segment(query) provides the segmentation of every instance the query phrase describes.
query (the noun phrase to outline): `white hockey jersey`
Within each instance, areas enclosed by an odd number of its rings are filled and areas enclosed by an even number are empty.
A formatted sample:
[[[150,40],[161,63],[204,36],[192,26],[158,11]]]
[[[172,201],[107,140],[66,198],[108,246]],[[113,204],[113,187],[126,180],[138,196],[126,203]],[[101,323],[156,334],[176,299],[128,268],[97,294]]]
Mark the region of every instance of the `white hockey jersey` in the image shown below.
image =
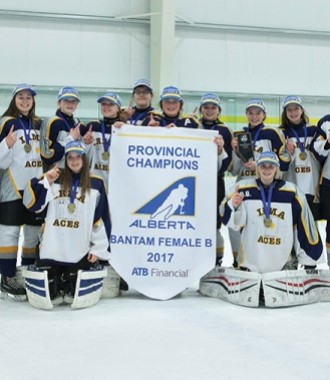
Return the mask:
[[[6,202],[21,199],[23,190],[30,179],[42,175],[42,163],[40,153],[40,123],[31,128],[29,135],[29,152],[27,148],[27,143],[25,134],[28,133],[28,119],[19,120],[19,118],[4,117],[0,121],[0,202]],[[13,125],[17,140],[11,148],[7,147],[6,138]],[[22,123],[25,123],[25,132],[24,128]]]
[[[235,184],[239,192],[244,196],[242,204],[235,210],[229,196],[221,205],[224,224],[235,230],[241,230],[241,244],[238,259],[239,266],[260,273],[264,273],[282,270],[289,258],[294,248],[299,263],[305,265],[316,265],[316,261],[321,256],[323,248],[321,239],[304,195],[294,184],[276,179],[272,195],[270,212],[271,226],[267,227],[265,223],[264,209],[260,189],[260,180],[246,179]]]
[[[44,260],[53,260],[57,262],[68,263],[76,263],[82,259],[86,254],[91,253],[95,255],[102,260],[109,260],[110,256],[109,248],[110,228],[110,224],[109,209],[105,190],[103,180],[99,178],[91,177],[91,187],[90,192],[82,196],[80,187],[77,188],[77,192],[74,201],[75,209],[70,211],[68,207],[70,200],[70,194],[65,194],[58,182],[53,183],[50,187],[45,176],[41,179],[33,178],[24,192],[23,202],[30,211],[39,212],[47,207],[47,211],[44,229],[40,246],[40,258]]]
[[[300,190],[304,193],[310,202],[319,203],[319,185],[321,166],[318,160],[317,161],[318,156],[315,152],[313,147],[312,142],[317,130],[316,126],[299,124],[298,126],[291,126],[291,128],[282,128],[285,137],[293,141],[295,145],[295,149],[291,157],[291,162],[287,172],[283,173],[283,179],[292,182],[298,186]],[[301,150],[301,146],[303,147],[303,151]]]

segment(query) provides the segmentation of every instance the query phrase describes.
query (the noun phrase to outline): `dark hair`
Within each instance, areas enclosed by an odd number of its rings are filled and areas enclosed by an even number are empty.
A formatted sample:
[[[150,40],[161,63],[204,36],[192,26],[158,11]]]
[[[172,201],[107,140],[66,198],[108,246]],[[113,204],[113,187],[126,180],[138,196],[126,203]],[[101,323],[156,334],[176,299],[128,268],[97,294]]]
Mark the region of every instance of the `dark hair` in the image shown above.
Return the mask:
[[[290,125],[291,125],[291,123],[288,118],[286,114],[286,107],[285,107],[282,112],[281,117],[281,127],[286,128]],[[307,124],[308,122],[309,124],[309,118],[304,109],[304,108],[299,105],[302,109],[301,121]]]
[[[81,155],[83,163],[80,178],[79,187],[81,187],[81,193],[83,196],[90,191],[90,176],[88,160],[87,159],[86,154]],[[72,189],[72,172],[68,166],[67,163],[67,158],[68,154],[66,154],[65,157],[65,166],[62,172],[60,177],[61,189],[69,193]]]
[[[17,118],[21,116],[21,114],[16,105],[15,99],[19,92],[12,98],[12,99],[7,109],[3,114],[2,117],[8,116]],[[35,107],[36,105],[34,96],[31,98],[33,99],[33,103],[31,108],[28,114],[28,117],[32,119],[32,127],[36,127],[35,126],[38,122],[39,124],[41,120],[35,113]]]

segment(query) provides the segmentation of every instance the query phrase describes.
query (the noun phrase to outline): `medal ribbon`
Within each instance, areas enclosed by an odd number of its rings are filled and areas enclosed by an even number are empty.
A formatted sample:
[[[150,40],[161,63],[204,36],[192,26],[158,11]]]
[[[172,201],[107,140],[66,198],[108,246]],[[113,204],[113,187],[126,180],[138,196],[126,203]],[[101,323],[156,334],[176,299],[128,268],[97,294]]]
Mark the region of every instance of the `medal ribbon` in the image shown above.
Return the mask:
[[[70,204],[74,204],[74,200],[76,197],[77,189],[79,182],[80,178],[77,178],[73,183],[73,184],[70,194]]]
[[[176,123],[178,119],[180,114],[179,114],[177,118],[167,118],[163,113],[163,115],[160,120],[160,126],[164,127],[169,124],[171,124],[171,123],[176,125]]]
[[[27,131],[24,123],[21,119],[20,117],[19,119],[18,119],[23,129],[25,140],[26,144],[29,144],[30,140],[30,134],[32,123],[31,118],[29,118],[28,123],[28,133]]]
[[[260,181],[260,189],[263,206],[264,212],[266,219],[269,219],[270,215],[271,206],[271,202],[274,185],[274,181],[269,187],[267,201],[266,199],[265,190],[263,185]]]
[[[61,119],[65,124],[67,128],[68,133],[72,128],[74,128],[79,124],[74,124],[74,126],[71,126],[64,117],[60,116]]]
[[[102,138],[102,142],[104,149],[105,152],[108,152],[110,146],[111,140],[111,133],[109,138],[107,141],[105,134],[105,125],[103,121],[102,120],[101,126]]]
[[[137,122],[144,119],[147,116],[148,112],[149,111],[146,111],[142,112],[139,116],[134,119],[133,120],[133,116],[129,119],[130,123],[130,124],[135,125],[137,125]]]
[[[253,149],[255,149],[256,143],[257,142],[262,128],[263,128],[264,124],[261,124],[257,129],[255,135],[254,133],[253,142]],[[250,128],[246,127],[242,129],[244,129],[247,132],[251,132],[251,136],[252,135],[252,131],[253,129],[251,130]]]
[[[305,145],[307,138],[307,129],[306,124],[303,125],[304,135],[304,142],[302,143],[298,134],[294,128],[290,127],[289,126],[290,130],[295,137],[297,141],[297,143],[301,152],[305,152]]]

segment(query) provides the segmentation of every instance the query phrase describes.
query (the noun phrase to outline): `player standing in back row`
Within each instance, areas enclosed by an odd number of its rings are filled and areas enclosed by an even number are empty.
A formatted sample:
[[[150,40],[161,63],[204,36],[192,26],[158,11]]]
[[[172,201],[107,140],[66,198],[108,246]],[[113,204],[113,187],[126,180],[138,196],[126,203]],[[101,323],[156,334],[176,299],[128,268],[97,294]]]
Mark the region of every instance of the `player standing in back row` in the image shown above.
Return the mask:
[[[20,230],[22,225],[24,238],[22,250],[22,265],[32,264],[35,259],[36,249],[40,227],[43,222],[42,215],[36,215],[27,211],[23,204],[22,200],[25,186],[32,177],[39,177],[42,173],[42,164],[40,154],[40,133],[41,119],[35,115],[35,99],[36,93],[32,86],[22,83],[15,87],[9,107],[4,113],[0,122],[0,261],[1,283],[0,288],[2,293],[18,300],[25,297],[25,290],[17,280],[16,275],[16,265]]]
[[[159,105],[163,113],[151,112],[150,115],[143,120],[142,125],[147,126],[174,127],[199,128],[199,124],[198,120],[192,116],[186,116],[182,114],[183,107],[184,101],[181,94],[179,88],[173,86],[169,86],[164,88],[160,96],[160,100]]]
[[[216,265],[220,266],[223,258],[224,250],[224,240],[220,232],[221,226],[221,220],[219,212],[219,207],[225,196],[225,189],[224,174],[231,163],[232,159],[232,150],[231,143],[233,135],[231,130],[220,120],[221,106],[219,97],[211,93],[207,93],[201,97],[199,110],[201,115],[200,122],[200,128],[208,130],[218,130],[221,143],[218,147],[218,165],[217,188],[217,238],[216,261]]]
[[[326,248],[328,264],[330,266],[330,199],[330,161],[329,157],[330,149],[330,115],[328,114],[319,120],[317,128],[317,133],[312,144],[313,144],[314,149],[318,156],[318,158],[322,160],[323,164],[321,173],[320,186],[320,199],[322,214],[323,218],[326,219]]]
[[[42,125],[42,133],[40,145],[41,147],[41,154],[44,164],[46,170],[52,166],[53,164],[58,162],[60,168],[64,168],[64,162],[65,146],[68,142],[81,139],[81,130],[83,130],[84,126],[74,115],[80,101],[78,91],[72,87],[62,87],[58,94],[58,108],[56,112],[56,116],[49,119],[48,122]]]
[[[121,106],[122,104],[119,95],[112,92],[107,92],[96,100],[101,106],[102,120],[94,120],[88,123],[86,127],[86,132],[83,137],[83,140],[87,149],[87,156],[90,163],[90,169],[92,174],[100,176],[104,181],[106,189],[108,185],[109,166],[111,139],[113,125],[117,122],[121,122]]]
[[[133,107],[128,107],[123,109],[121,113],[122,115],[122,119],[127,122],[127,124],[137,125],[137,126],[141,125],[143,120],[155,109],[152,107],[153,91],[151,83],[145,79],[140,79],[134,84],[132,96],[132,99],[135,104]]]
[[[283,179],[294,183],[305,193],[309,206],[316,221],[321,218],[320,213],[319,187],[320,175],[320,161],[324,160],[315,152],[312,141],[317,131],[317,127],[313,125],[308,125],[309,120],[304,107],[300,98],[296,96],[288,96],[284,99],[282,107],[281,124],[280,128],[283,132],[286,139],[286,147],[291,156],[291,162],[287,172],[284,172]]]

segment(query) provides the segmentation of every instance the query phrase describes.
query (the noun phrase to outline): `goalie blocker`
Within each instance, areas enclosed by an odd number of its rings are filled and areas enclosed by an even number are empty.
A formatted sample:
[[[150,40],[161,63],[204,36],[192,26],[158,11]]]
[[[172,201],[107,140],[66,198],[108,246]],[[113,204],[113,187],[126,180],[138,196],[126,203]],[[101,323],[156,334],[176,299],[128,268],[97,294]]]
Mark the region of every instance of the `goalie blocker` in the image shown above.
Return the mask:
[[[257,307],[262,304],[264,306],[273,308],[309,304],[319,302],[330,302],[330,270],[298,270],[282,271],[263,274],[252,272],[247,272],[226,268],[216,267],[200,280],[200,293],[207,296],[221,299],[238,305],[250,307]]]

